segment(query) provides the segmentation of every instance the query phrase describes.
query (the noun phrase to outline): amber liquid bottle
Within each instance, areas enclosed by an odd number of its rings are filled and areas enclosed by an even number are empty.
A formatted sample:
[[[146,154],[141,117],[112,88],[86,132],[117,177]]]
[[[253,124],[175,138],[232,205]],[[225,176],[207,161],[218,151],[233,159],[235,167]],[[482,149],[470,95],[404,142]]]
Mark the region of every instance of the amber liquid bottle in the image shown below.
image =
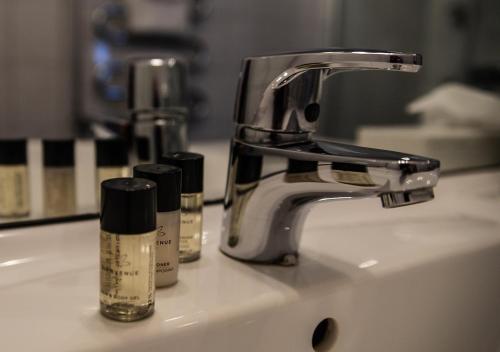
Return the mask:
[[[157,223],[158,231],[156,243],[156,287],[163,287],[170,286],[176,283],[178,279],[179,253],[180,223],[181,181],[181,169],[173,166],[154,164],[142,164],[134,167],[134,177],[144,178],[153,181],[157,184]]]
[[[102,182],[101,190],[101,222],[100,245],[100,308],[101,314],[111,319],[126,322],[142,319],[152,314],[154,310],[155,280],[155,250],[157,236],[156,215],[156,184],[148,180],[137,178],[117,178]]]
[[[182,169],[181,217],[180,240],[180,262],[182,263],[194,261],[200,258],[202,245],[203,201],[203,190],[204,158],[201,154],[185,152],[178,152],[165,155],[161,158],[161,164],[176,166]]]
[[[74,215],[76,211],[75,165],[74,150],[74,140],[43,140],[43,147],[44,171],[43,173],[44,199],[44,211],[46,216],[55,217],[69,215]]]
[[[126,177],[130,176],[129,163],[129,157],[128,148],[125,140],[118,138],[110,138],[108,139],[99,139],[95,141],[96,171],[96,178],[95,182],[96,186],[96,204],[100,204],[100,187],[102,182],[109,179]]]
[[[26,147],[26,140],[20,139],[14,140],[0,140],[0,217],[21,217],[29,215],[30,209],[30,205],[27,158]]]

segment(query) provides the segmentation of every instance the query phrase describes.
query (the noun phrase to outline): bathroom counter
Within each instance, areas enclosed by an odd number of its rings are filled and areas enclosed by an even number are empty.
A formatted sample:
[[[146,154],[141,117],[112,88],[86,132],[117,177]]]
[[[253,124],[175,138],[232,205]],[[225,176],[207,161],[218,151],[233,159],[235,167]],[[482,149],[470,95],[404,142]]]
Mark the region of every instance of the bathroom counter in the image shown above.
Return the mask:
[[[155,314],[150,318],[132,323],[122,323],[109,320],[99,315],[98,224],[96,220],[2,231],[0,237],[0,351],[302,351],[311,351],[311,336],[317,323],[328,316],[334,318],[340,326],[336,351],[471,351],[480,341],[488,352],[499,342],[500,304],[500,171],[486,171],[442,178],[436,190],[436,200],[424,204],[388,210],[381,207],[379,199],[323,203],[314,208],[306,223],[302,240],[300,264],[295,267],[252,265],[232,260],[219,252],[218,245],[222,213],[222,206],[206,206],[202,259],[196,262],[181,265],[178,284],[170,288],[157,290]]]

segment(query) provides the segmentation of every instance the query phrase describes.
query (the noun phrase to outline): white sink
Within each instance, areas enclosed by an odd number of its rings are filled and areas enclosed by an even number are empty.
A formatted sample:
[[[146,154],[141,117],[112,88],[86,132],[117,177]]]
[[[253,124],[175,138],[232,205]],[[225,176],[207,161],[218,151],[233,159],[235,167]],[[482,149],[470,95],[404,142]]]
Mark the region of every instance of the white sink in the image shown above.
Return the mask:
[[[202,260],[181,266],[179,282],[174,288],[157,290],[156,311],[151,318],[133,323],[114,322],[101,317],[98,310],[98,221],[92,221],[0,231],[0,351],[13,351],[240,351],[313,351],[312,336],[317,324],[325,318],[334,318],[318,351],[386,352],[491,352],[500,351],[500,172],[484,172],[443,178],[436,190],[436,200],[424,204],[395,209],[383,209],[378,199],[321,204],[312,211],[305,226],[301,249],[300,265],[293,267],[250,265],[229,259],[218,251],[222,206],[205,207],[205,240]]]

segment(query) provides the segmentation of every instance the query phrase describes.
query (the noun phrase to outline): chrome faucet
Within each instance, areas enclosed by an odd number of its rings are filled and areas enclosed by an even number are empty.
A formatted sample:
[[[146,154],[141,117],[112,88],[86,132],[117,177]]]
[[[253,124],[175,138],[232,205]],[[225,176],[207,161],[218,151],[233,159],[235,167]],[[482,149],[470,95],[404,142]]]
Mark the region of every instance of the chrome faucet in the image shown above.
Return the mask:
[[[320,100],[323,80],[337,73],[358,70],[379,70],[417,72],[423,63],[420,55],[381,51],[328,49],[324,51],[305,52],[246,58],[243,62],[235,110],[236,131],[232,142],[224,206],[225,210],[220,248],[227,256],[246,261],[292,265],[297,264],[299,244],[304,221],[311,207],[321,201],[364,198],[379,196],[383,207],[389,208],[418,203],[434,199],[433,188],[437,183],[439,175],[439,161],[423,157],[389,151],[360,147],[314,138],[315,127],[320,114]]]

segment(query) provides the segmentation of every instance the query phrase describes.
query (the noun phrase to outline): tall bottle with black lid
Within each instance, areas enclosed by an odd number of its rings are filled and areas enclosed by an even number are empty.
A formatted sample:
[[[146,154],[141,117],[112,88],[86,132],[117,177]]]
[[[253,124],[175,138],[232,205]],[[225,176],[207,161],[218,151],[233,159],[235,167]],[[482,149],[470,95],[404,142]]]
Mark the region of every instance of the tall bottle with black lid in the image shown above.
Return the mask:
[[[97,139],[95,142],[96,168],[96,196],[97,204],[100,204],[100,186],[103,181],[114,178],[127,177],[130,175],[129,164],[129,157],[128,148],[125,140],[118,138],[109,138],[107,139]]]
[[[44,182],[44,209],[46,216],[56,216],[71,215],[75,213],[76,209],[75,169],[74,146],[74,140],[43,140]]]
[[[116,178],[105,181],[101,184],[100,245],[100,303],[101,313],[108,318],[121,321],[135,321],[146,317],[152,314],[154,310],[155,278],[155,250],[157,234],[156,217],[157,204],[156,185],[153,181],[137,178]]]
[[[142,164],[134,167],[134,177],[137,177],[152,180],[157,184],[157,223],[158,231],[156,245],[156,287],[163,287],[172,285],[176,283],[178,276],[179,254],[180,220],[181,194],[181,169],[173,166],[154,164]]]
[[[204,158],[201,154],[185,152],[179,152],[164,155],[161,159],[162,164],[177,166],[182,169],[181,217],[180,242],[180,249],[179,258],[181,263],[194,261],[200,258],[201,254],[202,240],[202,221],[203,199],[203,190]]]
[[[0,217],[14,217],[27,216],[30,211],[30,204],[28,180],[27,154],[26,151],[26,140],[22,139],[14,139],[10,140],[0,140]]]

